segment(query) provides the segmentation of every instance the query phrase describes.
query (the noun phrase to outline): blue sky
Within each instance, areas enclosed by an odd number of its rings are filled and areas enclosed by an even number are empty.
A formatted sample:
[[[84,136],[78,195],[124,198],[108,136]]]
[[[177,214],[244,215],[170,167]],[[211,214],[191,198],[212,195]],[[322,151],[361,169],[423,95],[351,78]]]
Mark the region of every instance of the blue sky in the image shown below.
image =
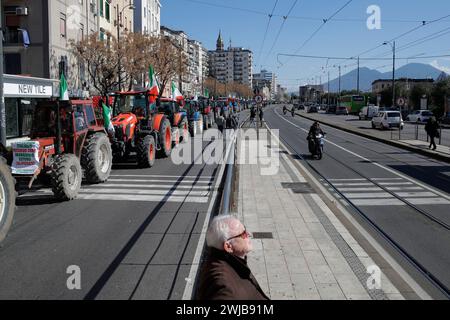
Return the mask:
[[[218,33],[220,28],[226,47],[232,40],[232,46],[243,47],[253,50],[254,58],[253,72],[259,71],[261,67],[276,73],[281,84],[290,90],[294,90],[301,84],[325,81],[328,69],[332,79],[338,76],[336,65],[341,64],[343,74],[355,68],[354,61],[345,61],[305,58],[288,58],[277,54],[297,54],[342,57],[351,57],[373,48],[418,26],[414,31],[396,40],[397,57],[404,58],[415,56],[424,57],[439,55],[450,55],[450,0],[353,0],[329,21],[323,24],[322,19],[328,18],[345,5],[349,0],[209,0],[162,0],[161,24],[173,29],[185,31],[191,39],[200,40],[207,49],[214,49]],[[367,8],[372,5],[377,5],[381,12],[381,30],[368,30],[366,23],[368,17]],[[428,63],[450,73],[450,57],[412,59],[408,62]],[[391,70],[392,62],[388,60],[378,61],[361,61],[361,65],[384,72]],[[386,58],[392,57],[392,49],[388,46],[382,46],[361,56],[363,58],[375,57]],[[449,15],[445,19],[420,27],[422,21],[432,21]],[[264,44],[263,42],[270,15],[276,3]],[[324,25],[302,48],[302,46],[322,24]],[[280,33],[280,27],[291,8],[292,9]],[[398,60],[397,67],[406,64],[407,60]],[[429,40],[422,43],[414,40]]]

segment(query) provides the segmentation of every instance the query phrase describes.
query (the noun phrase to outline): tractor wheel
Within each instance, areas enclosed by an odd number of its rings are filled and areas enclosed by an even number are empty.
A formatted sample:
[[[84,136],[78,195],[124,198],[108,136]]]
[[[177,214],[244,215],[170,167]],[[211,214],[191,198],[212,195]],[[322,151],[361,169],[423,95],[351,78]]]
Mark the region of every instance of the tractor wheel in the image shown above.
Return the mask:
[[[172,136],[171,127],[170,123],[168,119],[164,118],[164,121],[161,122],[160,131],[159,129],[160,139],[160,143],[161,147],[160,154],[163,157],[169,157],[171,153],[172,149]]]
[[[75,155],[71,154],[56,155],[52,165],[51,178],[52,186],[52,190],[56,198],[63,201],[70,200],[76,198],[80,189],[82,180],[82,172],[80,163],[78,159]]]
[[[182,130],[182,142],[184,143],[188,142],[189,136],[190,135],[189,131],[189,127],[188,122],[186,118],[185,117],[182,121],[180,126],[180,130]]]
[[[98,183],[105,182],[108,178],[110,174],[112,165],[112,151],[110,142],[108,138],[105,134],[99,132],[92,135],[87,138],[84,147],[82,151],[81,164],[85,171],[85,178],[90,183]]]
[[[154,137],[151,135],[146,135],[146,136],[140,139],[139,140],[137,144],[137,160],[139,167],[144,168],[149,168],[153,166],[155,161],[156,146]]]
[[[12,223],[15,210],[15,201],[16,197],[15,184],[14,178],[12,177],[10,169],[6,163],[1,158],[0,161],[0,242],[5,238],[8,231]]]

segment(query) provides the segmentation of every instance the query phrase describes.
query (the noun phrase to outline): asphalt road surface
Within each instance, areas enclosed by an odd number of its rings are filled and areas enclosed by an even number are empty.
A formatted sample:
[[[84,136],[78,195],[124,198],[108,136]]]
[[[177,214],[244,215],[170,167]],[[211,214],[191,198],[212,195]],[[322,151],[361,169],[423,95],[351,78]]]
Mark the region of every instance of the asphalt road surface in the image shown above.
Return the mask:
[[[291,150],[299,154],[317,170],[325,178],[322,182],[330,191],[334,191],[329,184],[336,188],[393,240],[435,277],[446,289],[450,288],[450,274],[447,269],[450,264],[450,232],[450,165],[397,148],[322,125],[322,127],[327,134],[325,144],[325,153],[322,160],[312,160],[308,150],[306,136],[312,121],[297,116],[292,117],[290,113],[283,115],[281,106],[274,106],[265,111],[265,119],[269,127],[279,129],[281,138]]]
[[[137,169],[134,162],[115,165],[110,178],[106,183],[95,185],[83,185],[78,199],[70,202],[55,202],[50,190],[41,190],[21,195],[18,199],[14,224],[0,249],[0,299],[181,299],[204,221],[219,168],[218,164],[175,164],[169,159],[159,159],[151,169]],[[79,267],[81,278],[81,289],[69,289],[66,282],[76,284],[70,266]],[[200,150],[208,144],[200,141]]]

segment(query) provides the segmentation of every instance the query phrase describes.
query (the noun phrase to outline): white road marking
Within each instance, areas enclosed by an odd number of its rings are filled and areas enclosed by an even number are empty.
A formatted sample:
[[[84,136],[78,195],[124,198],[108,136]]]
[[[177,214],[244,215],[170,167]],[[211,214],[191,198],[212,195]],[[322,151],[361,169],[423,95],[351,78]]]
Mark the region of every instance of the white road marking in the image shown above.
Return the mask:
[[[411,198],[405,199],[409,202],[415,205],[450,205],[450,201],[449,201],[445,199],[436,197],[437,198]]]
[[[431,192],[399,192],[395,194],[401,197],[407,198],[408,197],[436,197],[437,195]],[[407,199],[406,199],[406,200],[410,201]]]
[[[166,190],[154,190],[150,189],[146,190],[126,189],[122,189],[118,190],[117,189],[97,188],[88,188],[86,189],[81,189],[80,194],[92,193],[93,194],[116,194],[119,190],[121,194],[125,194],[134,195],[132,194],[141,195],[169,195],[167,194],[178,196],[207,196],[211,193],[208,191],[204,191],[176,190],[172,191]]]
[[[170,183],[189,184],[211,184],[211,182],[207,181],[186,181],[182,180],[180,181],[176,180],[172,181],[168,180],[148,179],[131,179],[133,180],[127,179],[108,179],[109,182],[131,182],[129,181],[136,182],[165,182]]]
[[[117,178],[124,177],[140,177],[159,178],[171,178],[178,181],[178,180],[180,177],[181,176],[165,175],[131,175],[127,174],[121,175],[123,174],[119,175],[110,175],[110,177],[119,177]],[[199,179],[207,179],[211,180],[214,179],[214,176],[198,176],[200,177],[194,176],[183,176],[183,181],[190,179],[194,179],[192,180]]]
[[[370,182],[366,183],[333,183],[334,186],[375,186],[375,184]]]
[[[79,194],[78,199],[90,200],[127,201],[132,201],[155,202],[185,202],[204,203],[208,203],[208,197],[196,197],[174,196],[152,195],[133,195],[115,194],[111,195],[107,194]]]
[[[392,198],[390,199],[356,199],[351,201],[354,205],[359,206],[395,206],[393,205],[399,206],[406,205],[405,203],[397,199]]]
[[[103,187],[107,186],[108,187],[114,187],[119,188],[123,187],[140,188],[149,188],[162,189],[164,190],[168,188],[171,189],[171,188],[182,189],[191,189],[208,190],[212,188],[209,186],[195,186],[197,185],[191,186],[181,185],[175,186],[177,185],[156,184],[114,184],[104,183],[100,185]]]
[[[395,197],[390,194],[385,192],[382,192],[378,193],[344,193],[344,196],[350,199],[366,199],[385,198],[393,198]]]
[[[384,191],[384,190],[378,187],[371,187],[367,188],[368,187],[364,188],[337,188],[338,190],[342,192],[363,191]]]

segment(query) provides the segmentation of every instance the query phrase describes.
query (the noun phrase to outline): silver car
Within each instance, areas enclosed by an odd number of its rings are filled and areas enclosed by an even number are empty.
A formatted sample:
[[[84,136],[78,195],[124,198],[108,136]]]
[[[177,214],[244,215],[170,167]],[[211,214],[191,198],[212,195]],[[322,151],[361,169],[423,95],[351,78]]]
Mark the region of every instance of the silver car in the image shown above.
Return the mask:
[[[398,128],[403,129],[404,123],[402,119],[401,115],[399,111],[382,111],[372,118],[371,125],[372,123],[372,128],[388,129],[393,128]]]
[[[433,113],[428,110],[417,110],[410,114],[406,117],[406,121],[417,122],[427,122],[429,118],[433,116]]]

